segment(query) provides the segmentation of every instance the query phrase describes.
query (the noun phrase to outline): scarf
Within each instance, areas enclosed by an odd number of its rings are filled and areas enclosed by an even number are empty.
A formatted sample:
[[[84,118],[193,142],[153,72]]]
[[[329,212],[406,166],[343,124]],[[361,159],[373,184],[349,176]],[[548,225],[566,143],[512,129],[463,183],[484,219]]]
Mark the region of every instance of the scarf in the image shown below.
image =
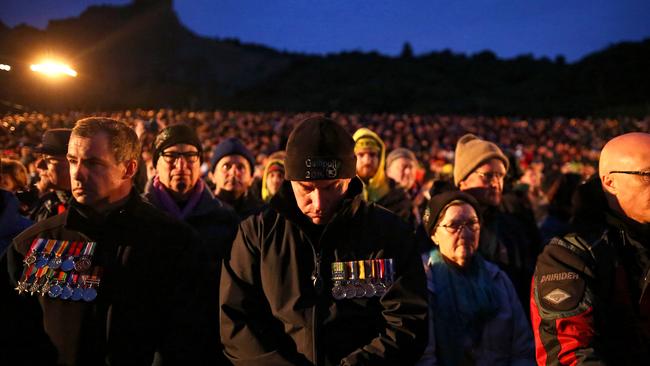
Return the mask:
[[[159,177],[155,176],[153,180],[153,193],[157,200],[161,205],[164,210],[171,214],[176,218],[183,221],[194,209],[198,203],[205,187],[205,185],[201,179],[198,180],[191,193],[190,198],[185,206],[181,210],[168,192],[164,185],[159,181]]]
[[[497,291],[488,271],[485,266],[485,261],[477,252],[466,268],[459,268],[450,263],[441,255],[439,250],[436,248],[431,251],[429,260],[427,264],[428,280],[433,283],[435,293],[431,304],[433,311],[433,320],[437,355],[442,365],[455,365],[476,364],[469,351],[479,344],[484,324],[496,315],[498,308],[498,296]]]

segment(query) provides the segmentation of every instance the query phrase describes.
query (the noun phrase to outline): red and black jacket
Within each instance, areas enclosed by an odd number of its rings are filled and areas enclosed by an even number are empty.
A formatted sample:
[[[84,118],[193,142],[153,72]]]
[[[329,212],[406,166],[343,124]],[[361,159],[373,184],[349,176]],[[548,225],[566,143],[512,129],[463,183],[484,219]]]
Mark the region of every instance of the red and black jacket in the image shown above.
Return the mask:
[[[552,239],[538,259],[531,291],[531,317],[535,339],[538,365],[636,365],[646,363],[650,356],[650,294],[647,288],[650,281],[650,257],[648,253],[648,232],[647,228],[619,217],[601,205],[600,210],[591,210],[585,221],[576,226],[577,232],[558,238]],[[585,185],[596,185],[593,181]],[[591,196],[596,200],[602,196]]]

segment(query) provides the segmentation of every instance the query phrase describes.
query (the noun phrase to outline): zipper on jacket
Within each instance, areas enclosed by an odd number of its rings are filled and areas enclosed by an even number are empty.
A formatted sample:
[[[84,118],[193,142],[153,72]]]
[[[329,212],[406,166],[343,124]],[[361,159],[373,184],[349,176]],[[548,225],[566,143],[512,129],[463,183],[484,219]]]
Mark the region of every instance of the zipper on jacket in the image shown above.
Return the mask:
[[[644,296],[648,287],[648,281],[650,277],[650,268],[648,268],[645,273],[643,286],[639,300],[639,304],[642,304]]]
[[[321,275],[321,253],[317,253],[314,249],[314,270],[311,277],[314,288],[319,296],[322,292],[323,283]]]
[[[317,348],[317,337],[318,313],[317,309],[323,287],[323,282],[321,272],[322,248],[318,253],[312,245],[314,256],[314,271],[312,275],[312,279],[316,293],[316,300],[313,307],[312,312],[312,335],[313,361],[314,365],[318,365],[319,363]]]

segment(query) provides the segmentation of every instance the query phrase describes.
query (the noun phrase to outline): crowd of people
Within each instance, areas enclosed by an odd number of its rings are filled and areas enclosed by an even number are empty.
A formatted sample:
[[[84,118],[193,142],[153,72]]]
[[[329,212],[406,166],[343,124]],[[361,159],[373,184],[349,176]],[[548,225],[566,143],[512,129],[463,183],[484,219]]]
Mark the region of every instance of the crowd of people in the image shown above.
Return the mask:
[[[25,363],[62,364],[242,364],[343,365],[414,364],[423,365],[634,364],[650,355],[650,302],[647,298],[650,238],[650,119],[522,119],[453,116],[316,114],[136,110],[110,113],[8,114],[2,118],[1,208],[2,297],[9,306],[11,335],[1,340],[3,357],[35,351]],[[615,313],[621,321],[608,320]]]

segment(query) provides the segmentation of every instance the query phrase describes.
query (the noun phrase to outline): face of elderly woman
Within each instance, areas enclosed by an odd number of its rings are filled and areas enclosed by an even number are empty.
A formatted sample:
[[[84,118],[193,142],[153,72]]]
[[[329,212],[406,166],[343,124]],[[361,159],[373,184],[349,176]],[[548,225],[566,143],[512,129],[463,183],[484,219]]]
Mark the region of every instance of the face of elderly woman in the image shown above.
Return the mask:
[[[463,267],[467,264],[477,250],[479,241],[480,227],[477,215],[474,209],[471,205],[464,203],[451,205],[447,208],[442,219],[432,234],[431,238],[439,247],[441,254],[446,258],[461,267]]]

